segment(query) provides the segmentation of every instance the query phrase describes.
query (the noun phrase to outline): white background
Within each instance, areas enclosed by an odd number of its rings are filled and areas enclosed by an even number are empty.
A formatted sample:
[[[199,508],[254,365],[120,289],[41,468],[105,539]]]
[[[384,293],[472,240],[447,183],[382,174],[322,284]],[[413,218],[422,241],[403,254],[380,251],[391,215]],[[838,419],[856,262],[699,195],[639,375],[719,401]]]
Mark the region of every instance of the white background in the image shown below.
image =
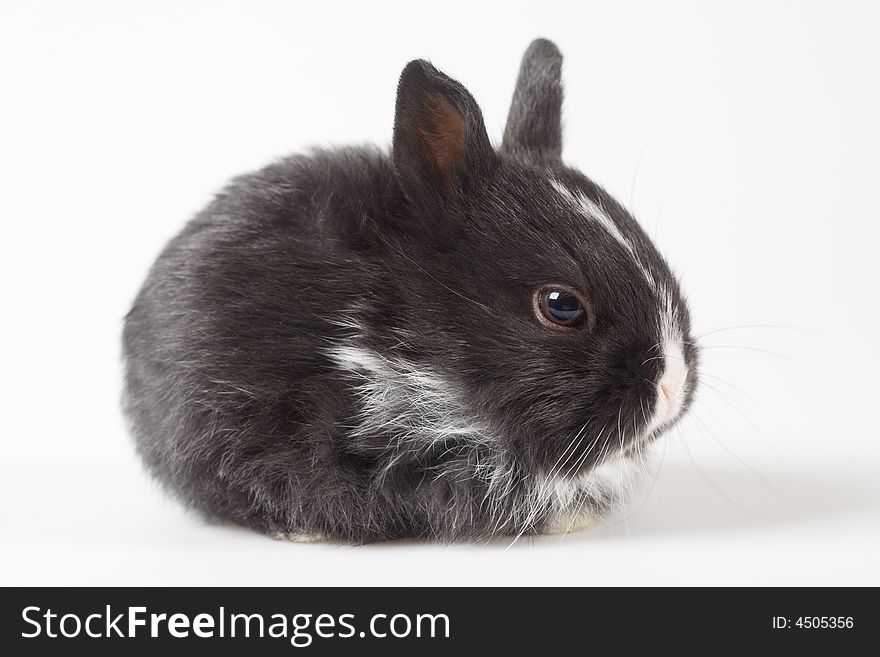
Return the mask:
[[[0,584],[880,584],[880,435],[878,431],[877,256],[880,165],[880,13],[877,2],[573,2],[435,3],[229,2],[5,2],[0,9],[0,274],[2,309],[0,325]],[[658,447],[655,475],[623,516],[579,535],[465,547],[402,543],[356,547],[280,543],[239,529],[206,525],[164,497],[141,470],[119,410],[121,320],[160,248],[229,177],[310,145],[390,141],[396,77],[407,60],[423,56],[464,83],[481,103],[492,140],[499,140],[521,53],[536,35],[554,38],[566,56],[565,156],[630,206],[682,276],[704,349],[705,381],[693,413]]]

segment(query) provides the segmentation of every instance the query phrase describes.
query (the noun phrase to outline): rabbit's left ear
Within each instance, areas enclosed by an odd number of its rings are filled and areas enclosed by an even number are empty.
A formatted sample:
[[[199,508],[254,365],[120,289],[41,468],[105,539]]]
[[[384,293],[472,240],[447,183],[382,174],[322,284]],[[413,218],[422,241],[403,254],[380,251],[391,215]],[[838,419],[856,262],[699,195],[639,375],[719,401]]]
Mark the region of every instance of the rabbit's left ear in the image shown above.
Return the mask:
[[[395,171],[399,181],[407,196],[429,214],[433,214],[458,196],[474,188],[495,166],[497,157],[489,141],[479,107],[469,92],[460,84],[439,71],[426,61],[418,60],[408,63],[399,81],[392,152]]]
[[[559,161],[561,157],[562,145],[561,112],[563,91],[561,79],[562,57],[557,47],[550,40],[536,39],[529,47],[523,57],[500,152],[534,164]]]

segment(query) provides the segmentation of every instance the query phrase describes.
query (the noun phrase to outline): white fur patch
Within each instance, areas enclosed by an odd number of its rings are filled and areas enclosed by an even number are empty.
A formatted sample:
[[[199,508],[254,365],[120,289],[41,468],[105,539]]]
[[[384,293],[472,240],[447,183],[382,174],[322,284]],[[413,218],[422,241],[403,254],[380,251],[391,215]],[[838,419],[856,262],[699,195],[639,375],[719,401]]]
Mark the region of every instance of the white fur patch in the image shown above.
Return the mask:
[[[522,521],[523,531],[540,519],[540,515],[549,508],[549,514],[542,528],[543,533],[562,534],[586,528],[616,505],[622,505],[629,496],[630,491],[640,479],[642,470],[629,458],[618,454],[609,459],[604,458],[612,439],[604,432],[590,444],[581,449],[582,443],[574,440],[560,458],[565,465],[552,469],[535,477],[526,495],[528,512]],[[578,470],[589,453],[597,457],[600,464],[587,471],[573,476],[568,472]],[[597,444],[603,435],[608,442]],[[566,455],[569,450],[576,458]],[[592,450],[598,446],[598,455]]]
[[[467,437],[476,441],[485,441],[484,429],[463,417],[463,406],[451,386],[435,373],[399,358],[387,358],[361,346],[339,345],[326,352],[341,369],[360,379],[354,390],[361,404],[360,425],[355,430],[364,434],[380,432],[403,437],[421,439],[426,447],[450,437]]]
[[[657,395],[650,421],[646,430],[646,436],[675,420],[681,412],[687,394],[688,378],[689,373],[684,354],[682,333],[679,328],[670,296],[664,293],[660,331],[661,339],[658,347],[662,358],[662,370],[657,386]]]
[[[578,470],[586,455],[577,441],[572,441],[567,459],[554,471],[523,477],[513,466],[510,456],[479,422],[467,417],[465,406],[452,386],[439,375],[400,358],[388,358],[353,342],[328,349],[327,353],[340,369],[351,374],[355,380],[353,390],[361,405],[354,433],[363,435],[374,434],[393,436],[396,441],[388,446],[390,457],[384,472],[389,471],[409,453],[430,449],[434,445],[448,440],[472,442],[475,447],[474,453],[484,455],[471,462],[467,472],[456,472],[452,476],[471,477],[485,482],[488,490],[483,504],[495,521],[494,533],[513,526],[523,532],[546,519],[547,508],[551,509],[549,523],[561,532],[572,531],[603,512],[619,493],[627,465],[622,457],[614,458],[586,473],[571,476],[569,472]],[[511,495],[520,500],[514,508],[502,514],[503,503]],[[598,449],[600,462],[606,444],[597,445],[597,437],[591,447]],[[452,517],[462,510],[450,509]]]
[[[552,506],[560,511],[572,507],[583,493],[587,493],[599,503],[603,503],[605,498],[613,495],[624,485],[636,470],[635,464],[624,457],[618,456],[598,465],[590,470],[573,477],[556,475],[544,480],[548,485],[549,495]]]
[[[652,288],[657,289],[655,278],[643,263],[636,253],[632,243],[626,238],[612,219],[604,209],[581,192],[577,191],[573,192],[558,181],[551,179],[550,183],[568,205],[573,206],[576,211],[597,224],[607,232],[616,242],[620,244],[631,257]]]
[[[388,457],[384,468],[378,475],[380,479],[410,455],[429,451],[436,445],[465,442],[474,445],[471,459],[451,470],[439,470],[434,476],[462,480],[470,478],[485,482],[487,493],[481,503],[496,523],[491,533],[497,532],[516,520],[501,511],[510,495],[516,496],[517,488],[521,482],[508,454],[479,422],[467,417],[466,407],[452,386],[439,375],[400,358],[387,358],[353,342],[332,348],[327,353],[340,369],[351,374],[354,379],[353,391],[360,403],[357,426],[353,428],[355,435],[377,435],[390,437],[393,441],[384,448]],[[449,523],[453,526],[467,523],[472,509],[460,506],[449,510]]]
[[[594,524],[605,513],[615,506],[622,506],[629,496],[631,489],[641,478],[641,469],[627,457],[617,456],[584,473],[574,476],[555,475],[539,477],[533,492],[534,503],[540,508],[551,508],[550,514],[542,528],[543,534],[565,534],[582,530]]]

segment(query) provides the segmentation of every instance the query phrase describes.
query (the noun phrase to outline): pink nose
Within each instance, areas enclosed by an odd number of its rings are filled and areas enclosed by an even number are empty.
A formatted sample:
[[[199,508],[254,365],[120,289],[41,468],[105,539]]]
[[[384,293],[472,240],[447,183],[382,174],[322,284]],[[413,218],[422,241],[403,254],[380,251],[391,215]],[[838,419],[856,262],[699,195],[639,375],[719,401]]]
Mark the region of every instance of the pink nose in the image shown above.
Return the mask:
[[[662,374],[656,384],[656,398],[651,419],[647,427],[647,434],[664,425],[675,420],[682,410],[687,396],[688,367],[680,343],[673,342],[664,346]]]
[[[666,372],[658,385],[659,389],[662,394],[662,400],[667,415],[671,417],[679,411],[682,402],[681,395],[685,379],[685,373],[673,368]]]

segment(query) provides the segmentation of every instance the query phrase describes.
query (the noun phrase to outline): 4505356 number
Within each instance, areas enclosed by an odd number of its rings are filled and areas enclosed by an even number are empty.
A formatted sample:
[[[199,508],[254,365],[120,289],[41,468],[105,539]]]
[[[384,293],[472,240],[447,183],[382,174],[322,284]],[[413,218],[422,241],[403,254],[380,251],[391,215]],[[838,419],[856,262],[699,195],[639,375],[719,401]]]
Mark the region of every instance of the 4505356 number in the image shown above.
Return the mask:
[[[854,619],[850,616],[820,616],[802,616],[793,621],[789,618],[781,616],[777,616],[773,618],[772,627],[775,629],[786,629],[794,627],[800,629],[852,629],[854,626]]]

